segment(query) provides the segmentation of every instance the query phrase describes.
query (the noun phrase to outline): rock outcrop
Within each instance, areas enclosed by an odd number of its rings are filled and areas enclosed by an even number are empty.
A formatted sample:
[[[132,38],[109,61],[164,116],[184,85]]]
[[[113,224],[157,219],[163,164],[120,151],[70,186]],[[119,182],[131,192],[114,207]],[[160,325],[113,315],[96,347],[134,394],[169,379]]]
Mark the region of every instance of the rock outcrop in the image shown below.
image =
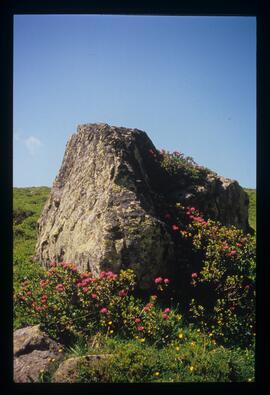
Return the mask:
[[[40,330],[38,325],[19,329],[15,331],[13,335],[14,361],[13,372],[14,370],[14,382],[19,383],[24,383],[39,382],[40,376],[43,373],[47,371],[52,362],[59,360],[61,357],[61,352],[62,346],[51,339],[43,332]]]
[[[83,363],[88,366],[92,366],[99,363],[101,361],[107,360],[112,355],[108,354],[104,354],[100,355],[87,355],[79,357],[72,357],[65,360],[61,363],[55,372],[52,377],[52,383],[76,383],[78,379],[78,369],[81,363]]]
[[[107,269],[117,272],[123,268],[131,268],[135,270],[141,288],[147,288],[155,275],[168,273],[174,261],[174,244],[172,235],[160,212],[160,202],[175,200],[187,204],[196,204],[208,217],[219,220],[226,225],[236,225],[245,231],[249,230],[248,221],[248,196],[237,182],[210,174],[203,182],[196,185],[186,185],[180,180],[174,185],[170,185],[170,180],[158,163],[149,153],[157,150],[145,132],[134,129],[110,126],[106,124],[87,124],[79,126],[76,134],[72,135],[66,146],[64,158],[39,222],[38,239],[36,250],[36,260],[47,266],[51,260],[75,262],[81,270],[89,270],[94,274]]]

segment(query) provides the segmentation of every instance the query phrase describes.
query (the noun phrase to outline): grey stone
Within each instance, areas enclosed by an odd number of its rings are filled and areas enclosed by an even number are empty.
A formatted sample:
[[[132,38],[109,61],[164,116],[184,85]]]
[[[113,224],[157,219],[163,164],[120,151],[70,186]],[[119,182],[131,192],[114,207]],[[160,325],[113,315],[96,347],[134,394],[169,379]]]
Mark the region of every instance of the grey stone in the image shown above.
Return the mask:
[[[46,372],[53,361],[61,359],[61,353],[58,351],[62,349],[62,346],[50,338],[40,330],[38,325],[35,326],[27,327],[16,330],[13,335],[14,361],[13,371],[14,375],[14,382],[18,383],[37,382],[39,381],[40,374]]]
[[[110,126],[106,124],[87,124],[78,126],[77,132],[68,141],[61,167],[52,187],[50,195],[39,220],[38,237],[35,259],[47,268],[50,261],[65,261],[75,263],[80,270],[90,270],[94,276],[102,270],[111,270],[118,273],[121,269],[132,268],[136,272],[139,285],[142,289],[147,289],[156,275],[169,273],[175,257],[175,251],[171,231],[160,215],[160,201],[169,202],[177,197],[177,201],[187,205],[196,205],[207,217],[218,220],[225,225],[234,225],[246,231],[250,229],[248,223],[248,196],[236,181],[210,174],[202,181],[194,185],[186,185],[184,179],[180,179],[173,185],[158,162],[149,155],[149,150],[157,151],[145,132],[134,129]]]

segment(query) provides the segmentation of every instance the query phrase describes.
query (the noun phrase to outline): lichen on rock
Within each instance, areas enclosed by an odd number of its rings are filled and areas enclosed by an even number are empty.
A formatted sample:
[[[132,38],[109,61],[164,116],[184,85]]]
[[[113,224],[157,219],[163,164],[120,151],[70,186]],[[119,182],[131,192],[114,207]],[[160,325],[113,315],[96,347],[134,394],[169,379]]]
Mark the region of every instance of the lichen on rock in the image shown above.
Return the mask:
[[[169,184],[171,179],[157,162],[148,153],[156,149],[146,133],[137,129],[110,126],[106,124],[86,124],[78,126],[77,132],[68,141],[61,167],[52,187],[50,195],[38,223],[38,236],[35,259],[46,267],[52,261],[67,261],[76,263],[80,270],[89,270],[95,275],[101,271],[108,269],[118,272],[122,269],[133,268],[137,274],[139,286],[143,289],[149,288],[153,277],[161,273],[169,273],[175,260],[175,251],[172,234],[160,212],[160,205],[177,199],[184,204],[195,204],[210,218],[217,219],[225,225],[234,225],[248,231],[248,197],[237,182],[212,175],[196,185],[185,185],[179,179],[174,186]]]

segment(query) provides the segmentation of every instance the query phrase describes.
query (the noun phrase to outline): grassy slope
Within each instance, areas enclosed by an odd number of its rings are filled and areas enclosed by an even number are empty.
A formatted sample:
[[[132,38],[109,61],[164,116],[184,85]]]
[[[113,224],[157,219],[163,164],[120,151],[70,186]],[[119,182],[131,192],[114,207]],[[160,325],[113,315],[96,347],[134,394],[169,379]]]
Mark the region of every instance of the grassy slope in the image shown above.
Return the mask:
[[[29,278],[35,278],[41,271],[40,266],[32,262],[32,257],[34,253],[37,235],[37,221],[40,215],[50,191],[50,188],[46,187],[31,187],[27,188],[13,188],[13,235],[14,233],[13,250],[14,289],[16,289],[19,282],[26,276]]]

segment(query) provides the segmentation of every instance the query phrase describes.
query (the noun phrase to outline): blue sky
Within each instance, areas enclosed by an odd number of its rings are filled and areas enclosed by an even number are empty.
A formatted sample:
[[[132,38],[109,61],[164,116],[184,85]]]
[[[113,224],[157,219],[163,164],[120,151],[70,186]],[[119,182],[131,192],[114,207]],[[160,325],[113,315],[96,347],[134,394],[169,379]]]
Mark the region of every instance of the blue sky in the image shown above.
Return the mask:
[[[197,163],[208,167],[223,176],[235,179],[244,187],[256,188],[256,17],[199,17],[79,15],[16,15],[14,19],[14,119],[13,182],[15,186],[51,186],[61,164],[68,137],[75,132],[78,124],[104,122],[112,125],[138,128],[146,131],[156,147],[171,150],[178,150],[194,158]]]

